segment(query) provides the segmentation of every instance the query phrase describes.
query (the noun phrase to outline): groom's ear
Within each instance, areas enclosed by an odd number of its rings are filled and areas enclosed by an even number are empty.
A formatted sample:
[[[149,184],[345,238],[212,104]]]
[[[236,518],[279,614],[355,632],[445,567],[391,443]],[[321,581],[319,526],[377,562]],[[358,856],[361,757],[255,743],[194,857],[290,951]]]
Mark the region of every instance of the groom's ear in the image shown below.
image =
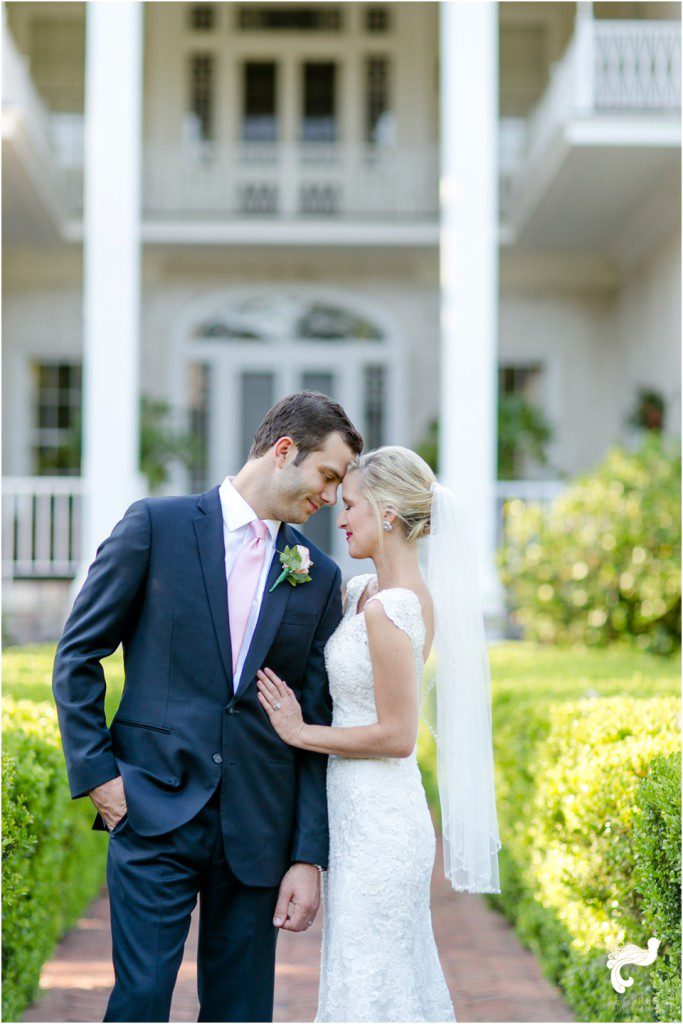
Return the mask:
[[[278,439],[273,448],[274,459],[277,466],[281,469],[288,461],[293,462],[298,452],[298,448],[292,438],[286,435]]]

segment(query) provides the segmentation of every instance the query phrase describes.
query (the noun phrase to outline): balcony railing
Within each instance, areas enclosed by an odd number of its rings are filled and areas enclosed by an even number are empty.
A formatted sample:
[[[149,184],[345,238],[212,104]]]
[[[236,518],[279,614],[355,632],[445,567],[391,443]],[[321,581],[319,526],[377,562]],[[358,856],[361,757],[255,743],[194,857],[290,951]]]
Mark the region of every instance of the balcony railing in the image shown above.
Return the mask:
[[[636,20],[587,20],[578,21],[575,32],[563,56],[551,69],[549,85],[524,126],[516,119],[502,119],[500,136],[501,218],[505,222],[517,184],[524,182],[531,168],[541,164],[564,126],[573,119],[607,114],[656,115],[678,120],[681,107],[681,31],[679,22]]]
[[[3,578],[67,579],[75,577],[80,564],[81,526],[83,483],[81,478],[69,477],[15,477],[3,479],[2,513],[3,563]]]
[[[407,150],[355,145],[302,144],[296,145],[243,144],[234,146],[204,144],[193,147],[146,145],[143,151],[143,212],[146,219],[262,219],[323,218],[388,220],[397,217],[417,220],[436,217],[438,209],[438,151],[436,147]],[[69,171],[69,205],[75,214],[82,209],[82,177],[73,164]]]
[[[589,78],[591,89],[586,99],[593,109],[603,111],[655,111],[679,114],[681,106],[681,33],[679,23],[658,21],[596,21],[591,23],[584,45],[586,49],[584,60],[592,65],[592,74]]]

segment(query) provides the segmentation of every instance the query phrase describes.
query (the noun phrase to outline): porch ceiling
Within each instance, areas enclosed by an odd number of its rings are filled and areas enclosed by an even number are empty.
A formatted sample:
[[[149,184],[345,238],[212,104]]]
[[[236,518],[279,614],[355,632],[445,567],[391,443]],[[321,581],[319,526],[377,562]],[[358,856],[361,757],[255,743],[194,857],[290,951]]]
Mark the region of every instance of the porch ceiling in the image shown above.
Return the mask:
[[[675,204],[674,192],[680,192],[680,129],[674,124],[669,136],[640,145],[625,141],[599,142],[593,143],[580,126],[568,125],[542,163],[522,179],[511,202],[509,221],[505,228],[511,245],[539,249],[609,251],[635,212],[662,181],[679,182],[672,190],[672,200]]]
[[[2,150],[2,195],[3,241],[5,245],[27,244],[50,245],[59,243],[61,236],[59,211],[44,174],[40,173],[25,146],[20,130],[14,130],[4,122],[3,127]]]

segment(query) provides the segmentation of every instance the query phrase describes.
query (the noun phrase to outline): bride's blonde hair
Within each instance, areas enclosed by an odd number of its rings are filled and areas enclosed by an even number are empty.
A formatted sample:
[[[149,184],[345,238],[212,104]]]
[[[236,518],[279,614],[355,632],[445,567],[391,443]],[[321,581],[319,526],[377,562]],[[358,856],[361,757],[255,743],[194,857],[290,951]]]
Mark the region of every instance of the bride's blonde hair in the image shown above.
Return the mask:
[[[358,472],[359,489],[376,513],[378,534],[381,545],[383,538],[382,522],[387,511],[393,511],[404,527],[407,540],[413,542],[429,533],[432,501],[431,485],[436,481],[435,474],[427,463],[416,452],[401,446],[394,445],[379,447],[357,457],[348,467],[348,472]]]

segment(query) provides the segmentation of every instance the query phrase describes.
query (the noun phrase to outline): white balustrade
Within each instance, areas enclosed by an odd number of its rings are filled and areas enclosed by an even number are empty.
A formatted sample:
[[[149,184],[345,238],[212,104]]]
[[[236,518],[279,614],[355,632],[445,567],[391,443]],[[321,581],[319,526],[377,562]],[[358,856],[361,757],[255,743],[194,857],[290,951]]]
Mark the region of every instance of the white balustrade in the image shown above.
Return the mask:
[[[72,477],[4,477],[3,481],[2,516],[3,576],[13,578],[69,578],[75,576],[80,564],[80,529],[84,490],[82,478]],[[499,543],[502,538],[504,503],[512,499],[539,502],[547,506],[566,488],[566,482],[559,480],[497,480],[495,484],[496,511]]]
[[[70,578],[76,575],[80,562],[83,485],[81,478],[71,477],[4,477],[2,483],[2,550],[3,576],[11,578]]]
[[[647,21],[595,21],[592,26],[594,35],[592,59],[593,105],[595,110],[657,111],[678,114],[681,106],[681,31],[677,22]]]
[[[567,484],[564,480],[552,479],[544,480],[496,480],[495,485],[496,514],[497,522],[497,543],[501,543],[503,539],[505,516],[505,503],[510,500],[518,499],[524,502],[532,502],[547,506],[566,489]]]
[[[516,188],[525,182],[531,169],[543,163],[556,138],[571,119],[614,113],[644,114],[679,117],[681,105],[681,32],[679,23],[657,20],[602,20],[580,19],[564,54],[550,69],[549,83],[543,95],[528,117],[525,143],[520,147],[518,135],[510,139],[511,125],[506,118],[500,123],[501,186],[503,221]]]
[[[236,146],[206,145],[183,149],[146,146],[144,162],[144,210],[150,218],[187,215],[240,217],[311,218],[370,216],[377,220],[399,214],[411,217],[435,216],[438,203],[438,156],[435,148],[410,151],[327,144],[290,145],[248,144]]]
[[[147,145],[143,147],[143,215],[151,220],[192,217],[196,219],[229,218],[279,219],[308,218],[312,219],[369,217],[375,220],[390,219],[398,215],[414,219],[436,217],[438,208],[438,151],[436,147],[405,150],[366,146],[302,144],[298,145],[245,143],[235,146],[209,143],[180,146]],[[73,165],[69,177],[69,200],[74,214],[82,208],[82,183]]]

